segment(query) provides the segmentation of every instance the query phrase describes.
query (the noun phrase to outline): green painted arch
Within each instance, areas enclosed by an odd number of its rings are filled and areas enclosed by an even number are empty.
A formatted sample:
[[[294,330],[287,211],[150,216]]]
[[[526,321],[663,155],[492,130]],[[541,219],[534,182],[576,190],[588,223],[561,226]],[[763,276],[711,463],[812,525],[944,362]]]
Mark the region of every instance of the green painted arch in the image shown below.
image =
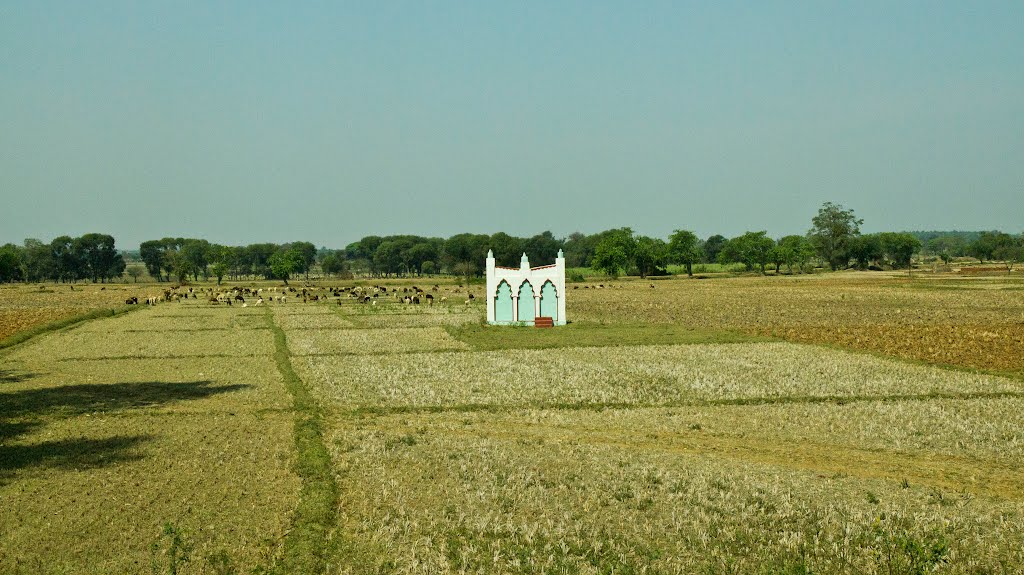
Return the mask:
[[[512,291],[510,286],[504,279],[499,285],[496,291],[494,306],[495,315],[494,320],[497,322],[513,322],[513,306]]]
[[[547,280],[541,288],[540,315],[543,317],[551,317],[556,323],[558,320],[558,299],[557,291],[552,281]]]
[[[535,318],[535,309],[534,294],[532,284],[527,280],[522,283],[519,289],[518,310],[518,321],[523,322],[533,322]]]

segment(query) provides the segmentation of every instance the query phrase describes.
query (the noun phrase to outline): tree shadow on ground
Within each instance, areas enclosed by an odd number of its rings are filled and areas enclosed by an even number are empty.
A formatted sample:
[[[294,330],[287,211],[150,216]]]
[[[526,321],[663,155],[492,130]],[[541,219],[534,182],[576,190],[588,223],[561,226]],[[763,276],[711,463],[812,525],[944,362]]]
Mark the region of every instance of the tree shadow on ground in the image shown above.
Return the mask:
[[[0,417],[8,418],[35,417],[51,415],[69,416],[85,413],[103,412],[127,409],[152,407],[182,401],[195,400],[251,387],[246,384],[215,385],[209,380],[176,383],[172,382],[151,382],[96,384],[79,384],[21,390],[7,393],[0,392]]]
[[[30,378],[34,376],[32,373],[8,369],[0,369],[0,384],[9,383],[16,383]]]
[[[31,432],[34,428],[38,427],[42,424],[37,421],[26,421],[10,422],[0,419],[0,446],[9,440],[25,434]]]
[[[29,467],[79,469],[100,467],[117,463],[141,459],[144,455],[136,449],[143,443],[152,439],[150,435],[136,435],[132,436],[118,436],[101,439],[71,439],[51,441],[27,445],[0,445],[0,480],[7,479],[17,470]]]
[[[152,439],[151,435],[118,436],[99,439],[81,438],[11,444],[14,440],[44,425],[48,417],[68,417],[82,414],[154,407],[178,402],[195,400],[251,387],[245,384],[215,385],[209,380],[185,382],[154,382],[68,385],[0,393],[0,480],[10,478],[16,470],[31,467],[57,467],[74,469],[103,466],[144,458],[138,447]]]

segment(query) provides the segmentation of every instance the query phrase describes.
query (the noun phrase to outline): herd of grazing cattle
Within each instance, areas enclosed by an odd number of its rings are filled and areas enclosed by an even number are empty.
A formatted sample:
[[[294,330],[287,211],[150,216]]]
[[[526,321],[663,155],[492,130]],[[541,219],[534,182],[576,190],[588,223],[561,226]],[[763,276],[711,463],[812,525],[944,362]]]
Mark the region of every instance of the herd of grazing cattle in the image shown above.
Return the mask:
[[[163,290],[161,294],[148,296],[141,300],[136,296],[127,298],[124,304],[131,305],[139,304],[154,305],[165,302],[179,302],[190,299],[203,300],[210,304],[219,305],[239,304],[243,307],[267,305],[272,303],[284,304],[290,301],[305,303],[333,300],[340,306],[345,298],[353,299],[363,304],[376,305],[379,299],[393,297],[397,302],[412,305],[433,305],[435,301],[446,303],[449,297],[440,293],[462,294],[464,289],[461,285],[457,287],[443,288],[436,284],[428,291],[416,286],[406,287],[388,287],[383,285],[334,287],[318,286],[295,287],[286,285],[266,288],[244,287],[206,288],[175,285]],[[469,306],[477,297],[465,288],[466,298],[464,303]]]

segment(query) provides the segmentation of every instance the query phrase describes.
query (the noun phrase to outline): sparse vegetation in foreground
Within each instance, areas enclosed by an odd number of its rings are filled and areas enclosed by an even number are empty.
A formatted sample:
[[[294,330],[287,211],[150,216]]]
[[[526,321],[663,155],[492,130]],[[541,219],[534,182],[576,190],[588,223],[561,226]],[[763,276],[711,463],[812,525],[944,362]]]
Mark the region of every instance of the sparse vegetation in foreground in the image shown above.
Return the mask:
[[[1013,573],[1024,563],[1024,436],[1020,282],[1011,278],[941,276],[910,278],[848,272],[811,276],[580,282],[568,295],[570,325],[550,330],[485,327],[479,286],[440,285],[434,305],[415,306],[380,293],[373,303],[347,296],[243,306],[189,299],[76,323],[0,352],[0,453],[0,572],[357,573],[692,573]]]

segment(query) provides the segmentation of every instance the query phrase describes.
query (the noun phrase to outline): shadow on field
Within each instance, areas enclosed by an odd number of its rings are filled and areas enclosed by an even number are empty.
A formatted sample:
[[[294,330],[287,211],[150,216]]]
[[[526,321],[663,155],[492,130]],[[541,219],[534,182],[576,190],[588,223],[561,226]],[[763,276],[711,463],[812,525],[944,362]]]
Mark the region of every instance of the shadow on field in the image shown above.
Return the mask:
[[[118,436],[102,439],[74,439],[51,441],[29,445],[0,446],[0,479],[8,478],[17,470],[28,467],[61,468],[78,469],[104,466],[122,462],[141,459],[143,455],[135,450],[141,443],[152,439],[147,434],[134,436]]]
[[[118,436],[102,439],[74,438],[14,445],[9,443],[44,425],[48,416],[64,417],[128,409],[155,407],[182,401],[195,400],[251,387],[245,384],[225,385],[213,385],[211,381],[116,383],[110,384],[81,384],[23,390],[0,394],[0,479],[8,478],[17,470],[29,467],[53,467],[77,469],[103,466],[140,459],[145,456],[137,450],[140,445],[152,439],[151,435]]]
[[[0,384],[7,383],[16,383],[34,377],[31,373],[7,369],[0,369]]]
[[[201,399],[223,393],[236,391],[252,386],[245,384],[215,385],[209,380],[177,383],[167,382],[115,383],[111,384],[80,384],[24,390],[8,393],[0,393],[0,416],[5,418],[56,415],[72,415],[124,409],[152,407],[181,401]]]
[[[11,439],[29,432],[33,429],[42,425],[38,422],[33,421],[9,422],[0,420],[0,444],[4,443]],[[3,461],[0,461],[1,466]]]

